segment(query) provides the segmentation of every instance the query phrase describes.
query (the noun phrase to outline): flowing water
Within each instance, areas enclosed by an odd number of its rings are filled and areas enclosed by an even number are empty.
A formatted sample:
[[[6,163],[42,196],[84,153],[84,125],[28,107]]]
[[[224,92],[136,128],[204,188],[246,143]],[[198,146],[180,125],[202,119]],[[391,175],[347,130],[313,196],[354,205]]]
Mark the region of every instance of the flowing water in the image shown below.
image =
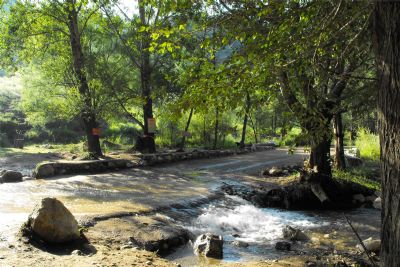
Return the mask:
[[[327,226],[333,223],[315,215],[309,214],[303,212],[285,211],[277,209],[261,209],[240,198],[228,196],[223,200],[206,206],[201,209],[198,216],[182,225],[197,236],[204,233],[210,233],[222,235],[224,239],[224,261],[233,261],[237,262],[254,261],[271,258],[275,258],[284,252],[277,251],[274,247],[275,243],[283,238],[282,234],[282,230],[285,225],[290,225],[301,229],[306,232],[315,229]],[[193,266],[201,263],[201,257],[200,259],[193,254],[192,244],[188,244],[187,246],[177,251],[167,258],[178,262],[185,266]],[[237,246],[238,241],[248,244],[248,247]],[[340,224],[343,222],[336,222]]]

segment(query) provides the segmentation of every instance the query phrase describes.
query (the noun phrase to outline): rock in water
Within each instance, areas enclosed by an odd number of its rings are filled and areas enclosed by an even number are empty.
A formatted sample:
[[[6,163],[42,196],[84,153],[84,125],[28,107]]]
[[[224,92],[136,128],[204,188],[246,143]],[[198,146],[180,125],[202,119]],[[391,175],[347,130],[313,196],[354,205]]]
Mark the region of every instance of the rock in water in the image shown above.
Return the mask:
[[[219,259],[222,259],[223,255],[223,240],[222,236],[210,234],[208,233],[206,234],[200,235],[196,240],[194,244],[194,251],[196,255],[203,255],[207,257]]]
[[[54,167],[50,164],[52,163],[48,163],[44,162],[46,163],[39,163],[36,168],[34,172],[34,177],[39,178],[44,178],[53,176],[55,173]]]
[[[308,241],[309,239],[310,238],[299,229],[294,228],[288,225],[286,225],[282,230],[284,238],[293,241]]]
[[[275,245],[275,249],[285,251],[290,251],[291,249],[291,244],[289,242],[283,241],[278,241]]]
[[[3,170],[0,181],[4,183],[21,182],[23,177],[21,173],[16,171],[8,170],[4,171]]]
[[[68,209],[60,201],[55,198],[43,198],[30,215],[28,220],[27,227],[44,241],[52,243],[62,243],[80,239],[80,234],[77,221]]]

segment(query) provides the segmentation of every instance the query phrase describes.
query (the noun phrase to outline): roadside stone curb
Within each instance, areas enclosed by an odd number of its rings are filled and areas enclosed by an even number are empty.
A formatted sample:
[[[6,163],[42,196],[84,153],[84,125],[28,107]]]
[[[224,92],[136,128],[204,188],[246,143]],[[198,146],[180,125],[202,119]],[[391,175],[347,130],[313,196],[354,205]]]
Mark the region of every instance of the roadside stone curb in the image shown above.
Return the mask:
[[[112,170],[116,170],[128,168],[139,167],[140,164],[128,160],[116,159],[110,159],[108,160],[94,160],[74,162],[47,162],[39,163],[36,167],[33,173],[33,177],[37,179],[52,177],[58,175],[70,174],[79,173],[98,173]]]
[[[33,173],[33,178],[38,179],[47,178],[59,175],[89,173],[99,173],[108,171],[147,166],[152,166],[157,164],[161,164],[196,159],[200,159],[222,157],[249,153],[251,152],[271,150],[275,149],[275,146],[260,144],[259,144],[240,150],[236,149],[224,150],[196,150],[185,152],[177,152],[163,153],[145,154],[139,155],[140,161],[136,162],[128,160],[118,159],[97,160],[75,161],[42,162],[37,165]]]
[[[275,147],[270,145],[264,145],[260,144],[252,148],[250,147],[240,150],[228,149],[230,150],[196,150],[185,152],[156,153],[150,154],[144,154],[139,156],[144,166],[152,166],[158,164],[168,163],[194,159],[201,159],[210,158],[223,157],[242,154],[245,154],[253,152],[271,150],[275,149]]]

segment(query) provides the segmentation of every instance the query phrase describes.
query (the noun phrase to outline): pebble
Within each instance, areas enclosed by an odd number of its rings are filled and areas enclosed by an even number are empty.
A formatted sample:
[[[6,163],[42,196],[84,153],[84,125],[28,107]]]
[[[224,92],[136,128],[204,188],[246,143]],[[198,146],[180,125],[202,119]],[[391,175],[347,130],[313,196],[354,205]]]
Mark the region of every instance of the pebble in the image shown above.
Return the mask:
[[[71,252],[71,256],[72,255],[80,256],[83,255],[82,251],[78,250],[75,250]]]
[[[0,255],[0,259],[5,259],[5,256]]]
[[[120,247],[121,250],[126,249],[130,249],[133,247],[130,245],[124,245]]]
[[[148,265],[152,265],[152,262],[151,261],[147,261],[146,264]]]

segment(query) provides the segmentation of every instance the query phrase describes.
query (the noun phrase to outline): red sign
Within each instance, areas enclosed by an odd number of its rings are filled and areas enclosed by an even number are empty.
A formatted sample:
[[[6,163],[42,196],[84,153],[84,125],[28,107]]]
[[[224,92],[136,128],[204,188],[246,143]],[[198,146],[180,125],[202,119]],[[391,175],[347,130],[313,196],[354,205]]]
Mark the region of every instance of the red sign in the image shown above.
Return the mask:
[[[148,118],[148,133],[155,133],[156,131],[156,119],[154,118]]]
[[[92,135],[96,136],[100,136],[100,128],[92,128]]]

